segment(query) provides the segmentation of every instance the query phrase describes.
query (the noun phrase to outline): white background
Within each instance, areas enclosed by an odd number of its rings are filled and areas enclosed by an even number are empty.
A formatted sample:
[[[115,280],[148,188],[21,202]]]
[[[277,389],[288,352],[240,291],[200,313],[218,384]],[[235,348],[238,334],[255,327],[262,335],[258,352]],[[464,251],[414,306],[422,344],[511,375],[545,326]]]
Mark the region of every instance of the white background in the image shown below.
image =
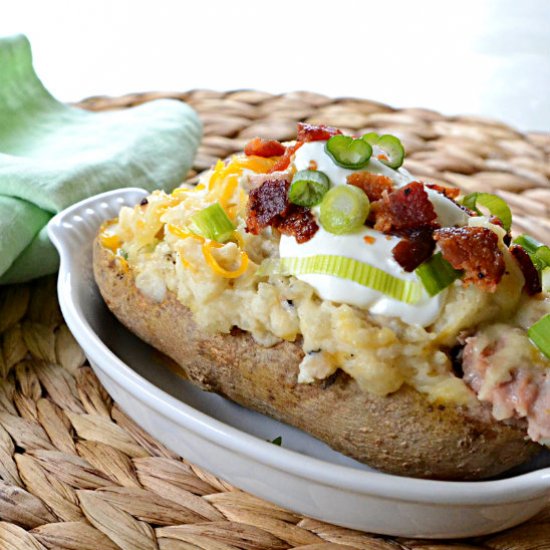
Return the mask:
[[[409,106],[429,107],[450,114],[476,114],[501,119],[523,130],[550,131],[550,0],[377,0],[285,0],[103,1],[42,1],[14,0],[1,2],[0,35],[22,32],[28,35],[33,46],[36,69],[47,87],[62,100],[75,101],[90,95],[118,95],[134,91],[204,88],[223,90],[249,88],[277,92],[305,89],[335,96],[353,96],[378,100],[398,107]]]

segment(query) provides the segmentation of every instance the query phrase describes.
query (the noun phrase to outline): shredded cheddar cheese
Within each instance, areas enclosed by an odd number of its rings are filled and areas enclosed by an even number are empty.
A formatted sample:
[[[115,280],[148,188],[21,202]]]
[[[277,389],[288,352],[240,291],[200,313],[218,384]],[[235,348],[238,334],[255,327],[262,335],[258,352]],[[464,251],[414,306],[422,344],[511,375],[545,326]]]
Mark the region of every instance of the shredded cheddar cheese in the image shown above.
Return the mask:
[[[179,255],[179,257],[181,262],[185,269],[187,269],[192,272],[196,274],[196,269],[183,255],[180,250]]]
[[[102,246],[114,252],[116,252],[120,247],[122,243],[120,236],[114,232],[113,227],[114,223],[108,223],[103,226],[100,234],[100,238]]]
[[[230,271],[221,267],[213,255],[212,250],[213,249],[221,248],[226,245],[213,241],[208,241],[202,245],[202,251],[205,259],[210,268],[217,274],[222,277],[232,279],[237,278],[244,274],[248,267],[249,259],[247,253],[242,250],[240,251],[241,261],[240,265],[236,270]]]
[[[232,175],[227,178],[225,186],[223,187],[219,197],[219,201],[221,205],[224,210],[228,210],[229,202],[233,197],[238,186],[238,175]]]
[[[205,242],[205,238],[201,236],[194,233],[184,231],[182,228],[176,226],[171,224],[167,224],[168,231],[174,235],[182,239],[191,238],[198,240],[201,244]]]
[[[221,248],[226,245],[215,241],[207,240],[203,236],[188,232],[169,223],[167,226],[169,232],[181,239],[191,238],[197,240],[202,246],[202,251],[206,262],[213,272],[222,277],[227,278],[236,278],[245,273],[248,267],[249,259],[247,254],[244,250],[244,240],[238,231],[233,232],[232,239],[236,241],[240,251],[241,261],[239,266],[236,270],[232,271],[227,270],[221,267],[215,258],[212,253],[212,249]],[[193,266],[180,254],[180,259],[185,268],[193,270]]]
[[[243,237],[242,236],[238,231],[234,231],[231,237],[233,239],[237,242],[238,245],[241,250],[244,250],[245,246]]]
[[[203,184],[199,184],[194,187],[179,187],[173,190],[171,195],[176,197],[182,194],[188,193],[192,193],[201,191],[205,189],[205,187]]]
[[[117,260],[120,266],[124,273],[128,273],[129,271],[129,264],[127,260],[123,257],[119,255],[117,255]]]
[[[277,158],[266,158],[255,156],[233,156],[231,160],[227,165],[221,160],[216,163],[208,184],[208,199],[213,202],[218,201],[227,212],[231,219],[235,219],[238,209],[244,205],[246,201],[246,195],[243,190],[239,187],[239,179],[245,170],[257,173],[267,173],[275,164]]]
[[[105,233],[101,235],[101,241],[103,246],[115,252],[120,246],[121,242],[120,238],[116,235],[112,235]]]

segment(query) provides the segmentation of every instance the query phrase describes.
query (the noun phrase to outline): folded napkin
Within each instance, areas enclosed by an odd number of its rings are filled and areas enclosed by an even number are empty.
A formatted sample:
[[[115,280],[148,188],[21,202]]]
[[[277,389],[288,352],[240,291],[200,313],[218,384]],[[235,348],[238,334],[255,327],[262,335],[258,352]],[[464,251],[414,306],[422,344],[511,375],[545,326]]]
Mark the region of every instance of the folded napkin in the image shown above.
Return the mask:
[[[55,272],[58,266],[58,257],[46,234],[45,225],[53,215],[71,204],[90,196],[109,190],[127,186],[171,190],[183,181],[190,168],[201,137],[201,124],[195,112],[184,103],[173,100],[156,100],[131,109],[94,113],[65,105],[55,99],[44,87],[33,70],[30,45],[24,35],[0,39],[0,283],[20,282]],[[66,78],[71,78],[69,66]]]

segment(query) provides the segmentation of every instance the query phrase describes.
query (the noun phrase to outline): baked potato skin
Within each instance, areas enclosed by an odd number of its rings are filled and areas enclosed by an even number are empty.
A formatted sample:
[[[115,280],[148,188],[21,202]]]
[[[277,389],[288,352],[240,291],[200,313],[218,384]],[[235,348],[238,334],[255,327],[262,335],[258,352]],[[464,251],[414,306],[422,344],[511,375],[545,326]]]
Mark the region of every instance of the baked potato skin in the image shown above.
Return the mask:
[[[472,480],[494,476],[526,460],[541,448],[536,444],[526,441],[524,429],[491,420],[488,415],[480,415],[484,420],[467,417],[459,410],[452,407],[432,406],[415,390],[406,386],[388,397],[381,397],[361,391],[354,380],[340,371],[327,380],[313,384],[297,384],[298,366],[304,354],[299,343],[282,342],[270,348],[259,346],[249,334],[236,329],[230,334],[206,334],[194,323],[191,312],[170,292],[162,303],[155,303],[136,288],[131,270],[125,269],[118,258],[97,239],[94,244],[94,275],[100,291],[109,308],[128,329],[178,363],[191,381],[207,391],[216,392],[246,407],[268,415],[306,431],[341,452],[373,467],[393,474],[424,478],[455,480]]]

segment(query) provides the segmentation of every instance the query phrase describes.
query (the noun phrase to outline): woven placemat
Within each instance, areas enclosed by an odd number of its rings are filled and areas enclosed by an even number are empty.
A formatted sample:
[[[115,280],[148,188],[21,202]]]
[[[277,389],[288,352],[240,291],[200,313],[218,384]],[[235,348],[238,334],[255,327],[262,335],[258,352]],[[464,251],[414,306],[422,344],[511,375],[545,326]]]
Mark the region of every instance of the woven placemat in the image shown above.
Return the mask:
[[[431,542],[369,535],[304,518],[246,494],[181,459],[141,430],[112,402],[92,372],[60,315],[53,276],[27,285],[6,286],[0,290],[0,550],[62,549],[67,550],[138,550],[306,548],[310,550],[350,547],[377,550],[462,550],[480,548],[499,550],[550,549],[550,507],[526,524],[497,535],[466,541]],[[550,134],[522,134],[499,122],[470,117],[446,117],[426,109],[395,109],[368,100],[332,99],[312,93],[293,93],[276,96],[253,91],[230,92],[194,91],[180,94],[152,93],[86,100],[81,106],[95,110],[122,108],[165,96],[185,100],[197,109],[205,125],[205,137],[194,166],[194,174],[210,166],[216,159],[240,150],[248,139],[257,135],[285,140],[294,138],[297,120],[321,122],[357,132],[370,129],[400,135],[408,152],[406,167],[429,181],[456,184],[466,191],[479,188],[500,193],[513,208],[517,231],[527,231],[550,244]]]

